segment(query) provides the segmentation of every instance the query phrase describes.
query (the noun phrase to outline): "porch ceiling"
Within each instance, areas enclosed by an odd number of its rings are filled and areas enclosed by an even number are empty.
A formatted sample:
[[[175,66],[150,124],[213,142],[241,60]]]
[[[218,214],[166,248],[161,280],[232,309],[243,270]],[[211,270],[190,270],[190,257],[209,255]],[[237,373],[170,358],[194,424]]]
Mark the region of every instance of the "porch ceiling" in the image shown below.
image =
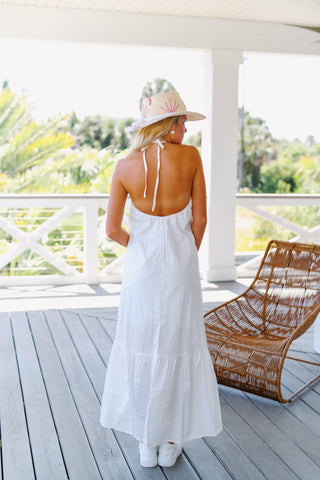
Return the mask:
[[[195,1],[185,0],[142,0],[0,0],[0,4],[9,5],[60,8],[97,11],[133,13],[140,13],[158,15],[165,15],[199,17],[215,19],[247,20],[252,21],[282,23],[301,26],[320,27],[320,2],[316,0],[244,0],[231,0],[224,2],[217,0],[199,0]]]
[[[52,40],[92,42],[133,45],[140,45],[217,50],[250,51],[316,55],[320,53],[320,22],[320,0],[230,0],[223,2],[216,0],[160,0],[0,0],[0,36]]]

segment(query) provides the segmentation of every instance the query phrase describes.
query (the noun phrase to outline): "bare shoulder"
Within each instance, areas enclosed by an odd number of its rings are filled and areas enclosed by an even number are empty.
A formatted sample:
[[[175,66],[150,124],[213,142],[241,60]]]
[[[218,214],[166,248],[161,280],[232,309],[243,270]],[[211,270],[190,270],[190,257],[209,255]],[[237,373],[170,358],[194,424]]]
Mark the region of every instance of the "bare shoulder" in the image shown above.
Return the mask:
[[[134,163],[138,161],[139,153],[140,152],[133,152],[127,156],[118,160],[116,165],[115,168],[115,173],[116,171],[119,176],[123,175],[132,167]]]
[[[201,159],[199,151],[195,146],[187,145],[180,145],[181,149],[181,153],[180,153],[184,158],[184,159],[188,161],[196,167],[201,164]]]
[[[192,159],[192,158],[197,159],[201,158],[198,150],[195,146],[183,144],[171,144],[169,148],[171,148],[173,152],[177,154],[178,155],[186,157]]]
[[[183,152],[183,155],[196,159],[200,159],[200,156],[199,151],[197,148],[197,147],[190,145],[185,145],[184,144],[180,145],[180,146],[182,150],[180,151]]]
[[[118,169],[121,169],[126,167],[135,156],[135,153],[132,153],[127,156],[122,158],[117,161],[117,165],[116,165]]]

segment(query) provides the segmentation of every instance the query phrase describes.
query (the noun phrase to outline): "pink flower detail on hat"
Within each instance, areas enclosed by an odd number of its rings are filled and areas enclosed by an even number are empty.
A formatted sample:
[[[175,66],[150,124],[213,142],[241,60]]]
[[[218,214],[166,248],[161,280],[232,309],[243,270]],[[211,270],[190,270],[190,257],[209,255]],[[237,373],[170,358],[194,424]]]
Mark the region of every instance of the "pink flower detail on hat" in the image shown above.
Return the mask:
[[[172,100],[172,98],[169,98],[169,101],[165,102],[165,106],[163,107],[161,107],[161,109],[169,113],[173,113],[176,112],[179,106],[179,104],[176,100]]]
[[[147,108],[147,107],[144,103],[141,108],[141,114],[143,117],[147,117],[147,115],[149,112],[149,108]]]

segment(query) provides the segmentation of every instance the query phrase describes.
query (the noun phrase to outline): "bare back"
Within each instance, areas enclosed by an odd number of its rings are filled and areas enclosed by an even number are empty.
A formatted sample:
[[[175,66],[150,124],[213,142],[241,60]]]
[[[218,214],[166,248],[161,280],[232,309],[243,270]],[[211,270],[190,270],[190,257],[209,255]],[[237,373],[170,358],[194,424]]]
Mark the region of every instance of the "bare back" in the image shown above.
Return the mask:
[[[145,160],[142,152],[135,152],[118,162],[113,175],[107,215],[106,230],[108,237],[116,241],[123,246],[127,246],[129,239],[129,234],[122,226],[122,222],[127,195],[129,194],[135,207],[144,213],[155,216],[165,216],[174,214],[184,209],[192,197],[192,230],[197,248],[199,249],[205,229],[207,219],[206,214],[206,193],[205,182],[201,159],[198,151],[195,147],[178,144],[166,143],[160,153],[162,162],[159,162],[158,151],[161,145],[152,144],[145,153]],[[159,177],[157,177],[157,167],[160,163]],[[155,183],[159,180],[157,189]]]
[[[157,175],[157,156],[158,144],[153,144],[147,148],[145,155],[147,167],[147,182],[145,176],[145,171],[142,152],[135,152],[130,155],[121,161],[119,176],[123,186],[130,196],[136,208],[150,215],[163,216],[169,215],[177,212],[183,209],[188,203],[193,192],[193,184],[199,165],[200,157],[196,148],[192,146],[163,143],[164,148],[161,151],[161,164],[159,174],[159,182],[154,212],[152,209],[153,198]],[[146,183],[146,199],[143,195]]]

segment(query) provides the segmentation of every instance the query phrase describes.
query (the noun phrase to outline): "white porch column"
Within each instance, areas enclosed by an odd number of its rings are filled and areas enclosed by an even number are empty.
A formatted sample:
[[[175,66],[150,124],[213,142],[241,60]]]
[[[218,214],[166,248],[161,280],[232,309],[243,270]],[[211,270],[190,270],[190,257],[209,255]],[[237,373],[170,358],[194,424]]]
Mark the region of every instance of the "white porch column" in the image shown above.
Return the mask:
[[[205,85],[206,113],[207,117],[203,130],[202,156],[204,165],[207,187],[208,211],[208,224],[201,257],[203,276],[207,281],[222,281],[233,280],[237,277],[234,258],[235,250],[235,206],[238,139],[238,88],[239,66],[242,61],[242,51],[217,51],[213,50],[205,53]]]

